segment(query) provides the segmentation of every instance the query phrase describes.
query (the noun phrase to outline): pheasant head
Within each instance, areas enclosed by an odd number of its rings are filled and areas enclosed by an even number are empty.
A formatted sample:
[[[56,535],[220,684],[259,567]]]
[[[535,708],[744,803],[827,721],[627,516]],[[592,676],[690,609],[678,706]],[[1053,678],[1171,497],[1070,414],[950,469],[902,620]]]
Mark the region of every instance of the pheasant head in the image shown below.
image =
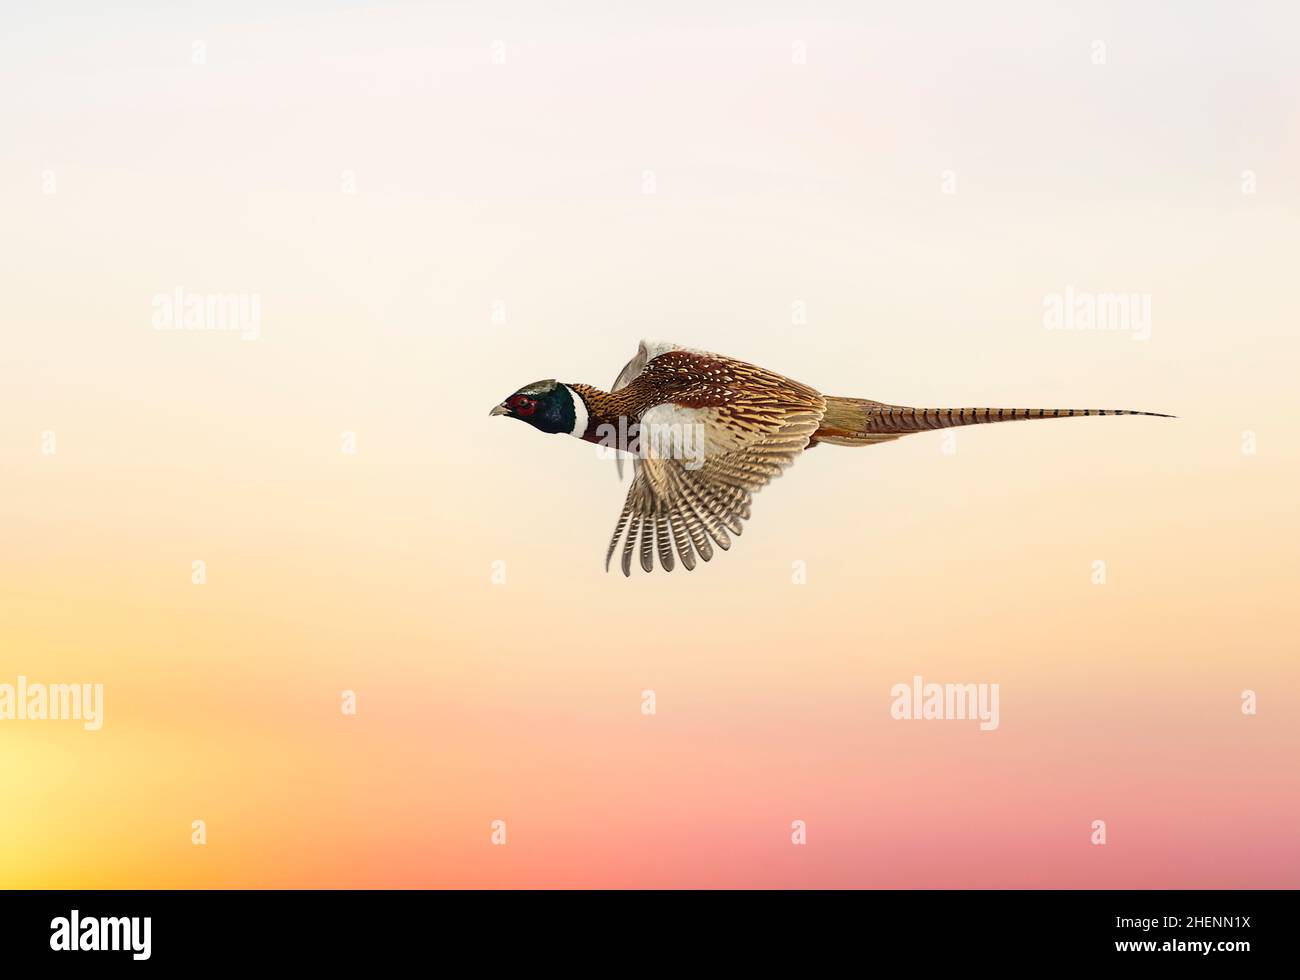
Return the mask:
[[[490,411],[491,416],[502,415],[518,419],[545,433],[554,434],[567,434],[582,438],[587,430],[589,416],[583,398],[566,385],[553,380],[545,380],[530,384],[518,390]]]

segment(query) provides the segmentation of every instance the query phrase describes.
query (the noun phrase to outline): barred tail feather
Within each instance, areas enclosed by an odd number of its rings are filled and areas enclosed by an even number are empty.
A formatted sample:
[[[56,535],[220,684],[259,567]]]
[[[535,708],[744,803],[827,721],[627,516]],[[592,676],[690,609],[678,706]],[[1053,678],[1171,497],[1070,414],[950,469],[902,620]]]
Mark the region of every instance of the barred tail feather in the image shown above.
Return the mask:
[[[967,425],[1026,420],[1096,416],[1136,415],[1170,418],[1174,416],[1144,411],[1096,409],[927,408],[892,405],[870,400],[827,396],[825,414],[809,445],[824,442],[837,445],[862,446],[892,440],[908,434]]]

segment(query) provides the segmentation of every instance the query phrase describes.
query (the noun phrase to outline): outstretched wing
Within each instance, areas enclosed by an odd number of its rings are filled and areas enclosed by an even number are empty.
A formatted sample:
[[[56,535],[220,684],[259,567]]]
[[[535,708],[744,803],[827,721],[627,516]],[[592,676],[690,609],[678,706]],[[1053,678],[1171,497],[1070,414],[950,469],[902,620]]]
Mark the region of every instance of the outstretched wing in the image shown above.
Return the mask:
[[[731,534],[740,535],[750,514],[752,496],[789,466],[807,445],[825,410],[825,399],[813,389],[757,367],[717,356],[677,350],[651,359],[639,374],[641,384],[663,391],[665,400],[641,414],[639,465],[607,552],[606,568],[622,539],[622,571],[629,576],[633,551],[638,549],[642,569],[652,572],[656,555],[665,571],[675,568],[674,552],[688,570],[695,568],[696,558],[711,560],[714,545],[727,551]]]

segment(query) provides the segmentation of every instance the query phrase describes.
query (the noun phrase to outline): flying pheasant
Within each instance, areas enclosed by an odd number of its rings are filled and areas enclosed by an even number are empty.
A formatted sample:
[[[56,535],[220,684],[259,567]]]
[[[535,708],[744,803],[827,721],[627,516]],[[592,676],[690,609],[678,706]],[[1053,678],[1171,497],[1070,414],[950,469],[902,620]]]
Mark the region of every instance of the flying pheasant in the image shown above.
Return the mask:
[[[687,570],[695,568],[696,556],[710,561],[714,545],[729,550],[731,534],[740,535],[754,494],[790,465],[800,453],[820,443],[850,446],[874,445],[912,433],[965,425],[1032,419],[1101,415],[1173,416],[1123,410],[959,408],[912,408],[863,399],[828,396],[788,378],[734,358],[643,340],[635,357],[621,371],[609,392],[587,385],[542,381],[521,388],[489,413],[518,418],[543,432],[567,435],[635,454],[635,474],[607,552],[605,569],[622,539],[621,568],[628,576],[639,536],[639,563],[646,572],[653,571],[655,554],[666,572],[675,566],[674,550]]]

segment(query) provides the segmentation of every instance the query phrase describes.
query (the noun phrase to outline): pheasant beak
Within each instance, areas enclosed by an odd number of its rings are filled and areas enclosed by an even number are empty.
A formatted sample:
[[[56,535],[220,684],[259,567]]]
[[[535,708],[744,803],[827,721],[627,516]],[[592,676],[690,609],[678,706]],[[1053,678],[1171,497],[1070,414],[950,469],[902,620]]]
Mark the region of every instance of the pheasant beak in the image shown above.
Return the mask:
[[[510,409],[504,404],[500,404],[491,409],[489,416],[510,415]]]

